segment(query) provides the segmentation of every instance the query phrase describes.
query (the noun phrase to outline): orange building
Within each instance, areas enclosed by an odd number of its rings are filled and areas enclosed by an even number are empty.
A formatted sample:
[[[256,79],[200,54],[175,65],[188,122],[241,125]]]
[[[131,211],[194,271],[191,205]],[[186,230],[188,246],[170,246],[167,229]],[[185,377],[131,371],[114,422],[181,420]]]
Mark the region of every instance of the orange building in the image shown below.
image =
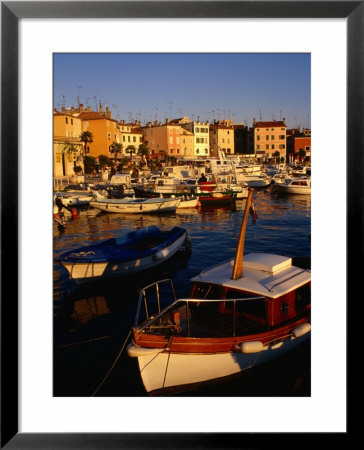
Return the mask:
[[[293,134],[293,135],[287,137],[287,157],[289,162],[302,161],[306,160],[307,161],[311,161],[311,136],[302,134],[297,135]],[[301,150],[304,151],[305,155],[300,156]]]
[[[194,142],[194,134],[184,129],[178,124],[174,122],[169,122],[167,118],[165,123],[155,122],[153,125],[150,121],[147,126],[142,128],[144,142],[148,141],[148,147],[150,151],[150,156],[153,158],[166,156],[183,157],[189,157],[193,156]]]
[[[268,159],[279,157],[285,157],[287,145],[286,140],[286,129],[285,118],[281,121],[277,121],[263,122],[265,121],[256,122],[254,117],[253,122],[253,126],[254,152],[257,158]]]
[[[86,156],[91,156],[96,158],[100,155],[104,155],[110,157],[114,156],[109,150],[113,142],[121,143],[120,136],[120,129],[117,120],[112,119],[110,110],[107,107],[105,112],[101,105],[98,112],[91,111],[89,107],[86,111],[82,109],[76,116],[82,121],[82,132],[89,131],[92,135],[93,142],[87,144]]]

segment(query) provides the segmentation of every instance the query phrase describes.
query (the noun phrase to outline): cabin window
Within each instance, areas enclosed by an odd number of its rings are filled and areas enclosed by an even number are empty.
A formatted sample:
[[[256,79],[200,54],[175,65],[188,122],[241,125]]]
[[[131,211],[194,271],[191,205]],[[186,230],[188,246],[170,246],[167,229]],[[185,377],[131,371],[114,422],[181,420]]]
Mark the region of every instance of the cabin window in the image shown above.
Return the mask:
[[[310,284],[307,284],[303,286],[296,290],[295,299],[295,307],[296,311],[305,310],[310,303],[311,301],[311,293]]]
[[[257,299],[238,302],[236,302],[236,309],[238,314],[247,318],[259,321],[266,321],[266,305],[265,298],[261,298]],[[226,299],[233,299],[250,298],[254,296],[254,294],[246,294],[239,291],[230,290],[226,292]]]

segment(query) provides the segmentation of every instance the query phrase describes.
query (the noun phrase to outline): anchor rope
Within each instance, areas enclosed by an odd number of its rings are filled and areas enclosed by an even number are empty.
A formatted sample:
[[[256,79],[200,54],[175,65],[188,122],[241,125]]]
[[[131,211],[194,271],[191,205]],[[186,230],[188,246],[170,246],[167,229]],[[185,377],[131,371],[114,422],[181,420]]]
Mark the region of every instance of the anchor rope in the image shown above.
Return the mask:
[[[171,345],[173,337],[170,337],[169,341],[167,345],[169,345],[169,349],[167,362],[164,377],[162,386],[162,390],[164,388],[166,377],[168,369],[170,357],[171,351]]]
[[[130,336],[132,332],[132,330],[130,330],[124,343],[121,349],[114,362],[102,381],[96,389],[92,394],[91,396],[93,397],[97,393],[104,383],[108,377],[115,366],[123,351]]]
[[[160,353],[164,352],[167,348],[170,343],[172,338],[166,343],[166,345],[162,348],[160,350],[160,352],[159,352],[146,364],[145,365],[140,371],[141,372],[158,356],[161,354]]]

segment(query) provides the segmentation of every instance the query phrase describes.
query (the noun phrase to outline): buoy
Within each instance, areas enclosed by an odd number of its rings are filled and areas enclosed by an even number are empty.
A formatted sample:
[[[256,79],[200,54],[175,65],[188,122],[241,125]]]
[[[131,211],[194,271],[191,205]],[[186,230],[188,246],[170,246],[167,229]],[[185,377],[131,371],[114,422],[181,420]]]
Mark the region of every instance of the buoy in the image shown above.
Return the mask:
[[[292,333],[295,338],[297,338],[302,336],[309,332],[311,330],[311,326],[310,324],[306,322],[306,323],[300,325],[293,329]]]
[[[240,344],[240,351],[243,353],[257,353],[262,351],[263,349],[263,343],[260,341],[247,341],[249,342],[244,342]]]
[[[165,249],[158,251],[154,256],[154,260],[160,261],[161,260],[165,258],[170,254],[169,249],[165,248]]]
[[[72,210],[72,217],[74,220],[77,219],[77,211],[74,207]]]

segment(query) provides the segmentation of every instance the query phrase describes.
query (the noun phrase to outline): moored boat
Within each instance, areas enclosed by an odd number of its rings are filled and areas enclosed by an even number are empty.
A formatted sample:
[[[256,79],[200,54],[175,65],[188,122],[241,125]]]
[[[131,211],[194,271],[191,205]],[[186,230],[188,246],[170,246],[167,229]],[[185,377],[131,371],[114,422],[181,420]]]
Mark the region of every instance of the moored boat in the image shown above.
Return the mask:
[[[134,326],[132,330],[132,341],[128,347],[128,355],[136,359],[143,384],[149,394],[177,388],[188,388],[197,384],[232,376],[277,357],[295,348],[310,338],[310,271],[294,266],[290,257],[265,253],[253,253],[243,256],[245,233],[251,202],[252,190],[250,190],[246,205],[236,252],[235,259],[205,270],[191,280],[191,294],[189,298],[176,299],[171,280],[163,280],[146,287],[141,291]],[[159,295],[162,290],[161,284],[171,287],[170,302],[166,303]],[[148,296],[158,297],[158,308],[153,311],[148,306]]]
[[[77,284],[116,277],[131,276],[157,266],[168,259],[181,250],[187,239],[187,233],[185,229],[180,227],[175,227],[167,231],[162,231],[156,226],[150,226],[130,232],[119,238],[112,238],[90,245],[75,249],[62,254],[57,259],[69,273],[69,277],[74,280]]]
[[[303,178],[298,178],[286,177],[283,183],[277,183],[272,185],[272,190],[275,192],[290,194],[302,194],[311,195],[311,179],[307,177]]]
[[[116,199],[97,197],[90,202],[90,206],[105,212],[116,213],[140,214],[163,213],[175,212],[181,201],[181,198],[131,198]]]

